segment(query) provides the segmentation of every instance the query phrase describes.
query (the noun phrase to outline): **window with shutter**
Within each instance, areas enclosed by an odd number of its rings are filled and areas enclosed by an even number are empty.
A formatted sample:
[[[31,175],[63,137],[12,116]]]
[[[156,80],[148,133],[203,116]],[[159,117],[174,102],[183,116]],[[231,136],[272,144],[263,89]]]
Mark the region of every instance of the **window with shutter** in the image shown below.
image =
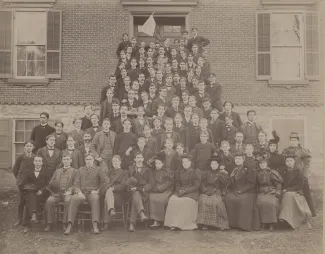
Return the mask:
[[[258,13],[257,16],[257,46],[256,44],[257,51],[257,71],[256,75],[258,80],[269,80],[271,77],[271,62],[270,39],[270,13]]]
[[[52,10],[47,12],[47,56],[46,67],[47,65],[46,74],[46,78],[57,79],[61,78],[61,47],[62,19],[62,15],[61,11],[57,10]]]
[[[0,10],[0,78],[11,78],[12,76],[12,11],[10,10]]]
[[[319,56],[319,22],[318,13],[314,12],[307,12],[306,15],[306,28],[305,59],[305,70],[306,78],[310,80],[319,80],[320,78],[319,61],[320,61]]]

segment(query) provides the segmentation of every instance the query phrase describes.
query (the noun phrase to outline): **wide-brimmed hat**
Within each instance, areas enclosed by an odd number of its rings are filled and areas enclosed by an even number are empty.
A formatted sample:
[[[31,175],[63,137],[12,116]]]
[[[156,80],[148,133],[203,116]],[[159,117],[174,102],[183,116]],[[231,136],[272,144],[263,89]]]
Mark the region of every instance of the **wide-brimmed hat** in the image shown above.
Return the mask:
[[[285,159],[290,158],[296,159],[295,158],[297,157],[295,153],[294,152],[289,150],[290,151],[286,151],[283,155],[283,156]]]
[[[296,132],[291,132],[289,138],[295,138],[299,139],[299,134]]]

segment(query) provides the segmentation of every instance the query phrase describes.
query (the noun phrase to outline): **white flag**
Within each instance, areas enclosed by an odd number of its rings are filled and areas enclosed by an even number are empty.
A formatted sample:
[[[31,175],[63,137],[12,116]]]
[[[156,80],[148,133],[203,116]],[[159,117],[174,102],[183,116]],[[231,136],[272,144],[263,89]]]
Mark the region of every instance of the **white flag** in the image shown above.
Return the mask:
[[[156,23],[153,17],[153,13],[141,27],[140,26],[139,32],[141,32],[145,33],[150,36],[153,36],[154,34]]]

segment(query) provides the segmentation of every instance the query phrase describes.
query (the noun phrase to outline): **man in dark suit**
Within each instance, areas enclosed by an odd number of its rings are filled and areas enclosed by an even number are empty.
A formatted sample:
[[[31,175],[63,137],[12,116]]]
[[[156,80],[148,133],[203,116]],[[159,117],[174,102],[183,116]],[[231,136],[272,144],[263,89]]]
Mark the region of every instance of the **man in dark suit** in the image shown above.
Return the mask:
[[[34,142],[34,146],[33,153],[36,153],[38,149],[42,148],[42,147],[46,146],[46,137],[54,132],[55,132],[55,128],[51,127],[53,126],[48,125],[49,114],[46,112],[42,112],[40,115],[40,124],[36,126],[32,129],[32,131],[30,139],[31,140]]]
[[[118,58],[120,57],[120,53],[122,50],[126,50],[126,47],[130,44],[128,35],[127,33],[123,33],[122,38],[122,42],[120,42],[117,49],[116,54]]]
[[[82,130],[84,131],[92,126],[90,118],[92,114],[92,106],[93,105],[87,104],[84,106],[85,116],[81,118],[82,122],[81,129]]]
[[[244,140],[243,133],[239,131],[235,134],[235,137],[236,143],[231,145],[230,148],[230,153],[232,154],[239,153],[237,152],[241,153],[245,153],[245,147],[246,147],[244,143],[243,145],[243,138]]]
[[[87,132],[91,134],[91,138],[93,138],[96,133],[96,132],[100,132],[102,129],[101,125],[100,127],[99,124],[99,119],[97,115],[96,114],[92,114],[90,119],[91,119],[92,126],[90,128],[86,129],[86,133]]]
[[[44,165],[50,178],[51,178],[55,171],[59,166],[61,162],[62,155],[62,151],[54,147],[55,143],[55,136],[52,134],[46,137],[46,142],[47,146],[42,148],[38,150],[37,155],[41,157],[42,157],[43,161],[42,162]]]
[[[203,52],[203,47],[204,47],[210,44],[210,41],[202,36],[199,36],[198,33],[198,29],[196,28],[192,28],[192,38],[188,40],[188,44],[187,46],[189,51],[193,50],[192,49],[192,47],[195,43],[198,47],[199,54]]]
[[[109,88],[109,87],[114,89],[114,97],[117,97],[117,94],[118,92],[116,88],[116,84],[117,80],[115,76],[116,75],[110,75],[109,80],[109,84],[106,86],[102,88],[101,92],[100,103],[101,103],[107,98],[106,95],[107,88]]]
[[[222,103],[221,98],[222,92],[222,88],[220,84],[216,82],[216,74],[212,73],[210,73],[209,78],[209,82],[210,82],[206,87],[206,91],[210,98],[211,103],[212,107],[218,109],[220,113],[222,110]]]
[[[165,129],[165,132],[164,132],[157,137],[158,148],[159,150],[157,151],[160,151],[164,149],[164,144],[167,139],[171,139],[174,141],[174,145],[175,144],[181,141],[180,139],[180,135],[177,132],[173,131],[173,119],[169,118],[166,118],[165,121],[164,125]]]
[[[28,171],[24,176],[23,182],[24,190],[26,197],[27,214],[25,215],[24,222],[24,233],[28,233],[31,229],[31,223],[37,223],[38,221],[37,214],[40,207],[40,203],[46,200],[48,196],[48,193],[45,188],[49,182],[50,177],[46,168],[43,164],[43,158],[40,156],[35,156],[34,161],[34,167],[28,170]]]

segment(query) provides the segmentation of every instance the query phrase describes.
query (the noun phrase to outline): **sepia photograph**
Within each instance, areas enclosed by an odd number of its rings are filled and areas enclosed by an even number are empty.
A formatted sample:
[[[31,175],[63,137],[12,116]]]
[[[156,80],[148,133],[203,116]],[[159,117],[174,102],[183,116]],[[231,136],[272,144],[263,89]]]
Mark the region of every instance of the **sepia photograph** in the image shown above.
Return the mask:
[[[133,254],[137,253],[160,254],[323,254],[324,127],[324,55],[325,43],[324,28],[325,0],[0,0],[0,254]]]

